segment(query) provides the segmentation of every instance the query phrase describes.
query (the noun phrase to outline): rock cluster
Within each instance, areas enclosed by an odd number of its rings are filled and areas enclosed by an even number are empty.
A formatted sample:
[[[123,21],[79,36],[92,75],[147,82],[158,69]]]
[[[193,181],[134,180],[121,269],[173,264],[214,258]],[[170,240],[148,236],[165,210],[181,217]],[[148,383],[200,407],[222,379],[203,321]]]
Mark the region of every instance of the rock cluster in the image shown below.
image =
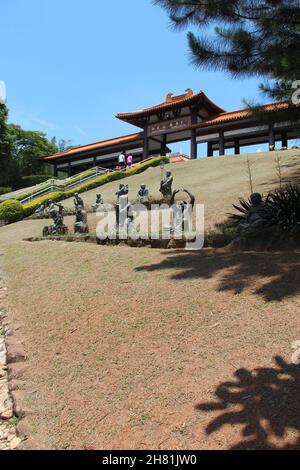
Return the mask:
[[[15,450],[21,443],[21,439],[18,437],[16,427],[16,418],[14,415],[14,404],[9,390],[8,367],[7,363],[8,359],[5,338],[12,333],[5,320],[5,315],[1,309],[4,297],[6,296],[6,289],[3,285],[3,279],[0,278],[0,450]]]

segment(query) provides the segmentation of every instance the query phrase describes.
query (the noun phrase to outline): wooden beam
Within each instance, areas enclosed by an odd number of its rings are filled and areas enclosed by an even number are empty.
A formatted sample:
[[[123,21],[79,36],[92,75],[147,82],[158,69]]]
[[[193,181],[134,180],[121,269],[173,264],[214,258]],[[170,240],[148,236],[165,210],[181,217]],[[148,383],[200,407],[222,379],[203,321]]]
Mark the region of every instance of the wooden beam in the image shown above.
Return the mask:
[[[219,155],[224,155],[225,153],[225,146],[224,135],[224,131],[221,130],[219,133]]]
[[[197,145],[196,130],[194,129],[192,129],[191,134],[191,159],[197,159]]]
[[[271,146],[275,146],[275,135],[274,128],[273,124],[270,124],[269,127],[269,145]]]
[[[212,157],[213,155],[213,144],[212,142],[208,142],[207,145],[207,157]]]
[[[282,147],[288,147],[288,140],[287,135],[286,133],[282,133]]]
[[[240,147],[239,140],[235,140],[234,143],[234,151],[235,155],[239,155],[240,153]]]
[[[144,131],[144,140],[143,151],[143,155],[142,159],[144,160],[148,158],[149,149],[149,145],[148,128],[148,124],[146,124]]]
[[[196,129],[192,128],[191,131],[191,159],[197,159],[197,140]],[[196,112],[192,110],[191,115],[191,124],[197,124],[198,117]]]
[[[163,139],[161,145],[161,156],[166,156],[167,140],[167,135],[165,135],[167,134],[163,135]]]

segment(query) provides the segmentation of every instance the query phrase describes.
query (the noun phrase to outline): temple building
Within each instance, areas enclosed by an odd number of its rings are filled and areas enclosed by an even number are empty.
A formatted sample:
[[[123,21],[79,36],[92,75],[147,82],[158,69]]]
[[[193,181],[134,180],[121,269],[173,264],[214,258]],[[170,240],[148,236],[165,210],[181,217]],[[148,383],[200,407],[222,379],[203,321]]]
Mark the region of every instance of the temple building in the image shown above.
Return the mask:
[[[220,155],[224,155],[226,149],[232,148],[234,154],[239,154],[241,147],[250,145],[267,143],[274,146],[278,141],[282,147],[287,147],[289,139],[299,138],[299,130],[289,122],[274,122],[270,124],[262,125],[249,109],[244,109],[228,112],[209,99],[203,91],[194,94],[189,88],[184,94],[175,96],[170,92],[166,97],[165,101],[157,105],[134,112],[120,113],[116,115],[117,118],[142,130],[132,134],[77,147],[68,150],[51,156],[44,157],[43,161],[54,166],[54,173],[56,177],[59,170],[65,172],[70,176],[92,167],[98,166],[106,168],[115,168],[118,162],[118,157],[121,152],[132,155],[135,163],[156,155],[165,155],[170,152],[169,145],[184,141],[190,141],[190,158],[194,159],[198,158],[198,144],[207,144],[206,157],[212,157],[216,151]],[[289,107],[291,103],[285,102],[268,104],[261,107],[265,112],[283,111]]]

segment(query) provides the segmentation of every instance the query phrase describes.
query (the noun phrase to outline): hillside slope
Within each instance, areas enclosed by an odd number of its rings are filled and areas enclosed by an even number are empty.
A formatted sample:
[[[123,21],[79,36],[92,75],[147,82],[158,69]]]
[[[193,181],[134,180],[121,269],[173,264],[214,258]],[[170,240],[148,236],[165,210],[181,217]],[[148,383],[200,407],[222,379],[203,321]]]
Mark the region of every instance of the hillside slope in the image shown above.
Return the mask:
[[[232,203],[236,202],[240,197],[248,197],[250,193],[249,180],[247,173],[247,154],[238,156],[227,156],[204,159],[166,165],[165,170],[172,171],[174,178],[174,189],[185,187],[195,194],[197,202],[205,204],[206,220],[206,228],[224,219],[226,213],[232,211]],[[280,186],[276,167],[277,154],[280,158],[283,183],[300,181],[300,150],[290,150],[277,152],[249,154],[249,158],[253,180],[254,191],[265,194],[270,190]],[[129,185],[129,201],[135,201],[137,197],[137,192],[141,184],[147,184],[153,197],[160,197],[159,189],[162,170],[158,167],[152,168],[141,174],[126,178],[120,181]],[[95,201],[97,193],[101,192],[106,203],[114,203],[116,200],[115,193],[120,183],[116,181],[87,192],[82,195],[87,206],[92,205]],[[73,198],[64,201],[64,206],[70,209],[73,205]]]

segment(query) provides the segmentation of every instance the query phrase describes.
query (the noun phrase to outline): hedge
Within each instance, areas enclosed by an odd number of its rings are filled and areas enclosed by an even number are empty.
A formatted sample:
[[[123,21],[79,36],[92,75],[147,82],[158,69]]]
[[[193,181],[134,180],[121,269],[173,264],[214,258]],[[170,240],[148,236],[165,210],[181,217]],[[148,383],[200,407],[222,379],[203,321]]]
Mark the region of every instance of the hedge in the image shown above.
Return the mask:
[[[10,223],[16,222],[22,220],[24,216],[24,210],[22,205],[19,201],[13,200],[9,200],[2,202],[0,205],[0,220]]]
[[[95,188],[101,186],[110,182],[119,180],[135,174],[138,174],[144,171],[150,167],[154,167],[159,165],[162,161],[165,163],[169,163],[169,159],[166,157],[156,157],[126,171],[121,171],[117,170],[100,176],[71,190],[63,192],[53,192],[32,201],[23,205],[24,211],[24,216],[27,217],[33,214],[38,207],[43,203],[48,203],[49,200],[59,201],[70,198],[76,193],[81,193]]]

